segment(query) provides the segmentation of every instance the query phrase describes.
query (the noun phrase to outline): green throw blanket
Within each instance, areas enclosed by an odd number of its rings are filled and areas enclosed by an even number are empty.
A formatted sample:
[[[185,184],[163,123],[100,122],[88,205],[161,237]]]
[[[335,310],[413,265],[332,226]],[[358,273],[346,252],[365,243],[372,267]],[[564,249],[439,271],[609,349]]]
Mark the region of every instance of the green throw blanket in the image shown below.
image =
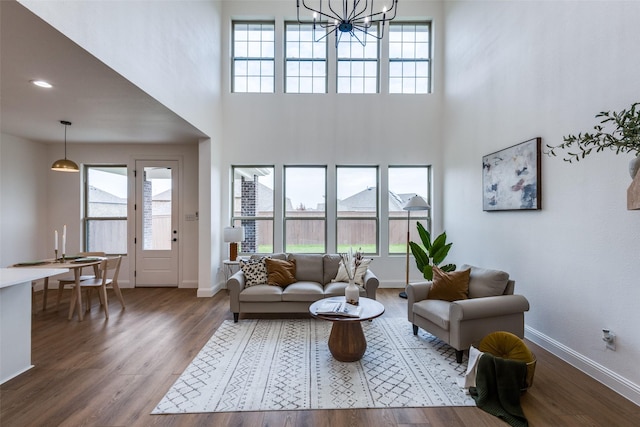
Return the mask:
[[[476,387],[470,387],[470,393],[476,402],[477,406],[485,411],[502,419],[513,427],[528,427],[528,422],[520,405],[521,388],[525,381],[527,370],[526,364],[521,361],[504,359],[484,352],[478,362],[476,378]]]

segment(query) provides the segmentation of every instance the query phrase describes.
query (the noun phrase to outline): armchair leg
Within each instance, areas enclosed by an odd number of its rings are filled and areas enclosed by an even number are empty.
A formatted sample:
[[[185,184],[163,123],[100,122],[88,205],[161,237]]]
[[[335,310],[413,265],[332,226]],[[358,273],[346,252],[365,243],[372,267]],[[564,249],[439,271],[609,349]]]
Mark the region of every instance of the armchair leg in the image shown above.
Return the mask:
[[[458,363],[462,363],[463,351],[464,350],[456,350],[456,362]]]
[[[417,325],[412,325],[413,329],[413,335],[417,335],[418,333],[418,329],[419,329]]]
[[[239,319],[239,313],[233,313],[234,323],[237,323]]]

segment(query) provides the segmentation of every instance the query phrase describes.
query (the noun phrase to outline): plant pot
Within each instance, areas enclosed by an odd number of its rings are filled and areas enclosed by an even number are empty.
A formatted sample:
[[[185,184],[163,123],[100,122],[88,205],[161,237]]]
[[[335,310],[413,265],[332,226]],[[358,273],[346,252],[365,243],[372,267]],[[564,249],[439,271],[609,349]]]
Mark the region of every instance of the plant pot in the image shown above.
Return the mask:
[[[636,175],[640,169],[640,154],[633,159],[629,162],[629,172],[631,176],[632,180]]]

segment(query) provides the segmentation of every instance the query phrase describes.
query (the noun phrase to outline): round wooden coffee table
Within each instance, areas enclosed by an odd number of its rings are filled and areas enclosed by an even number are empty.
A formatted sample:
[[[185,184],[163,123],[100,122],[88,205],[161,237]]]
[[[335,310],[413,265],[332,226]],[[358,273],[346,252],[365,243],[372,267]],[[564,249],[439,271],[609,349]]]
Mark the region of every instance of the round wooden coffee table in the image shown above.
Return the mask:
[[[310,314],[314,317],[333,322],[328,344],[329,349],[334,358],[343,362],[352,362],[360,360],[366,351],[367,344],[360,322],[373,319],[383,314],[385,309],[381,303],[372,299],[361,297],[359,299],[359,304],[362,308],[361,316],[356,318],[318,314],[316,309],[324,303],[330,301],[336,301],[345,302],[345,296],[327,298],[314,302],[309,308]]]

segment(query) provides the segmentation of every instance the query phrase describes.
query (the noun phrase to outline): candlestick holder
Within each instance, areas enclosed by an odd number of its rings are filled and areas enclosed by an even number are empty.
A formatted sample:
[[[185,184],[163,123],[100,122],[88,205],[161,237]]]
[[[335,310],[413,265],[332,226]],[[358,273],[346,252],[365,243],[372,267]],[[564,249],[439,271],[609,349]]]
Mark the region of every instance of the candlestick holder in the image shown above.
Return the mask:
[[[56,249],[54,250],[55,254],[54,262],[58,262],[58,249]]]
[[[66,262],[66,256],[63,252],[62,257],[62,258],[61,262],[64,263]]]

